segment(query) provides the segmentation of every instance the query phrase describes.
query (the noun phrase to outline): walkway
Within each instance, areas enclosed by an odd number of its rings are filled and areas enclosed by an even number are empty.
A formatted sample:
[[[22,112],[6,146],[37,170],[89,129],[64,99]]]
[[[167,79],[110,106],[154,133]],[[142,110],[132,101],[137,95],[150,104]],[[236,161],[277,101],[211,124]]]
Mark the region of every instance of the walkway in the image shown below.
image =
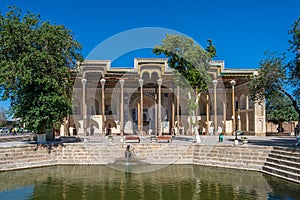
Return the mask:
[[[269,137],[255,136],[248,136],[248,144],[244,145],[274,146],[278,146],[295,147],[296,141],[295,136],[277,137],[273,136]],[[224,142],[218,142],[218,136],[200,136],[202,145],[227,145],[234,146],[234,140],[235,136],[224,136]],[[173,139],[172,143],[181,144],[188,144],[195,143],[195,138],[192,136],[178,136]],[[7,141],[0,142],[0,147],[11,146],[18,146],[31,143],[34,144],[34,142],[23,141],[10,141],[6,138]],[[88,142],[95,143],[109,143],[107,136],[101,136],[93,137],[93,136],[89,138]],[[61,143],[67,143],[78,142],[78,139],[74,137],[64,137]],[[141,136],[141,142],[139,143],[146,144],[151,144],[150,136]],[[113,136],[113,143],[121,143],[121,136]],[[15,137],[17,140],[16,136],[15,136],[11,136],[11,140]],[[243,145],[241,141],[239,141],[239,145]],[[54,143],[50,141],[49,141],[49,143]],[[59,143],[59,141],[54,142]],[[237,137],[240,139],[240,136]]]

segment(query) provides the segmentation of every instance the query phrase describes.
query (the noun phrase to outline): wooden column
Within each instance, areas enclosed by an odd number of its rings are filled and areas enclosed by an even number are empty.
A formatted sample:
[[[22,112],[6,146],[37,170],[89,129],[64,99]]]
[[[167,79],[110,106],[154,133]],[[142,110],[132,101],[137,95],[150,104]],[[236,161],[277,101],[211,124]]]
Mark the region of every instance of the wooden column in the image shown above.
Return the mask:
[[[138,102],[138,131],[140,131],[141,124],[141,120],[139,119],[141,119],[141,115],[140,104],[140,99]]]
[[[158,99],[157,94],[157,89],[155,89],[155,135],[158,135],[158,114],[157,101],[157,97]]]
[[[139,132],[142,133],[143,131],[143,81],[144,83],[143,79],[139,79],[140,89],[140,123]]]
[[[178,133],[179,135],[180,121],[180,93],[179,89],[180,89],[178,85],[177,88],[177,127]]]
[[[208,135],[209,131],[209,118],[210,114],[209,109],[209,96],[207,93],[206,98],[206,135]]]
[[[218,126],[217,123],[217,100],[216,93],[217,95],[216,90],[216,89],[218,82],[216,79],[212,81],[214,82],[213,83],[214,89],[213,87],[214,91],[214,123],[213,121],[214,125],[214,129],[213,134],[215,135],[217,131]]]
[[[161,137],[162,133],[162,128],[161,113],[161,88],[162,80],[160,79],[157,80],[159,88],[158,89],[158,124],[159,134]]]
[[[227,116],[226,118],[227,113],[226,106],[226,100],[225,102],[226,98],[226,90],[225,93],[225,99],[223,103],[223,124],[224,122],[223,129],[223,134],[226,134],[227,130],[226,132],[226,123],[227,119],[226,121]]]
[[[87,81],[86,79],[82,79],[81,82],[83,87],[82,91],[83,93],[82,106],[83,122],[83,134],[86,135],[87,135],[87,121],[86,123],[87,117],[87,112],[86,97],[86,87]]]
[[[104,92],[104,88],[106,80],[103,78],[99,81],[101,82],[102,90],[102,134],[105,134],[105,101]]]
[[[236,124],[235,119],[235,108],[234,95],[235,97],[234,91],[234,87],[236,83],[236,81],[232,80],[231,79],[230,83],[232,87],[232,128],[233,132],[232,130],[232,135],[234,135],[235,129],[235,122]]]
[[[249,97],[247,94],[246,99],[246,114],[245,112],[246,116],[246,131],[249,131],[249,112],[248,114],[249,110]]]
[[[173,88],[172,95],[172,99],[171,97],[172,103],[171,101],[172,107],[172,113],[171,118],[172,124],[171,128],[171,132],[174,136],[174,131],[173,133],[175,126],[174,128],[175,124],[174,125],[175,121],[175,104],[174,103],[175,99],[174,90]]]
[[[120,110],[120,130],[122,136],[124,132],[124,87],[123,89],[124,83],[125,82],[122,78],[120,81],[121,92],[121,96],[120,99],[121,97]]]

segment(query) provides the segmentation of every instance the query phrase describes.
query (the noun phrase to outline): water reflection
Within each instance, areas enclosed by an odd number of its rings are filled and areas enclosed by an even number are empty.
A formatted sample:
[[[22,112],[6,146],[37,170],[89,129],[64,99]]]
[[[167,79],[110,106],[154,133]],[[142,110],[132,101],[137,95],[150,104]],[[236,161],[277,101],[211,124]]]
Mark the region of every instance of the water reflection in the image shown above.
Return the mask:
[[[57,166],[0,173],[0,199],[96,199],[177,199],[238,199],[299,199],[299,185],[255,172],[204,167],[189,165],[171,165],[160,170],[148,173],[134,174],[117,171],[106,166]]]

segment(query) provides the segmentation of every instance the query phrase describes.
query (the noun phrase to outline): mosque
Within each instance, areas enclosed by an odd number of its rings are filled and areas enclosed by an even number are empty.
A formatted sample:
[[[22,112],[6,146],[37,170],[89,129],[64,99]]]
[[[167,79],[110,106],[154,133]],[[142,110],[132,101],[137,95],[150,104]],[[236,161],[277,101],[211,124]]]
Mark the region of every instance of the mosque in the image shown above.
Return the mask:
[[[182,88],[176,84],[176,71],[168,67],[168,60],[164,58],[135,58],[133,68],[112,67],[110,60],[85,60],[78,69],[73,91],[73,113],[67,121],[69,125],[71,134],[84,135],[142,135],[192,135],[197,132],[203,135],[217,135],[221,133],[231,136],[237,130],[253,135],[266,135],[266,122],[265,105],[253,102],[249,96],[249,83],[258,70],[251,69],[225,69],[225,61],[212,61],[208,72],[211,79],[207,84],[210,88],[205,92],[196,94],[187,88]],[[188,108],[188,102],[193,96],[199,106],[191,113]],[[65,130],[62,126],[61,132]]]

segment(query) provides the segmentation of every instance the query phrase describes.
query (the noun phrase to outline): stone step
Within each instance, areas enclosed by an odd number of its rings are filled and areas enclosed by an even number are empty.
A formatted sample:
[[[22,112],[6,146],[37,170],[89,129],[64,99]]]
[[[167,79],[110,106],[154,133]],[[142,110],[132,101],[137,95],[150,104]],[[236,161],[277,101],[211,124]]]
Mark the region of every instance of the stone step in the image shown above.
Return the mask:
[[[300,158],[293,156],[282,155],[270,153],[269,156],[269,158],[273,158],[283,160],[289,161],[293,162],[300,163]]]
[[[286,156],[292,156],[298,158],[300,158],[300,153],[288,151],[281,151],[277,150],[273,150],[269,153],[272,154]]]
[[[193,164],[200,165],[209,166],[213,166],[229,168],[238,169],[252,170],[261,171],[262,165],[263,164],[258,164],[252,163],[254,164],[245,163],[227,162],[209,161],[210,160],[202,161],[197,161],[193,160]]]
[[[300,183],[300,175],[298,174],[296,174],[282,170],[269,166],[264,166],[263,165],[262,170],[264,173],[279,177],[285,179],[295,182]]]
[[[278,151],[283,151],[287,152],[300,153],[300,148],[298,147],[291,148],[283,147],[274,147],[273,150]]]
[[[298,168],[293,167],[285,165],[283,165],[271,162],[266,162],[264,166],[267,166],[282,170],[288,172],[295,174],[296,174],[300,175],[300,169]]]
[[[206,161],[211,162],[228,163],[240,163],[253,164],[263,166],[266,160],[265,158],[261,159],[254,158],[250,158],[250,157],[246,159],[245,158],[241,158],[217,157],[213,157],[209,156],[205,157],[194,156],[193,159],[195,161],[200,162],[204,162]]]
[[[298,162],[289,161],[275,158],[268,157],[266,161],[269,162],[278,164],[282,165],[296,168],[300,169],[300,163]]]
[[[249,160],[262,161],[266,161],[267,157],[267,155],[263,156],[260,155],[258,156],[251,153],[247,154],[231,154],[225,155],[212,153],[202,154],[196,154],[194,153],[193,155],[194,159],[202,159],[208,157],[214,159],[242,159]]]
[[[33,140],[33,135],[16,135],[14,136],[1,136],[0,138],[0,142],[7,142],[18,141],[29,140]]]

